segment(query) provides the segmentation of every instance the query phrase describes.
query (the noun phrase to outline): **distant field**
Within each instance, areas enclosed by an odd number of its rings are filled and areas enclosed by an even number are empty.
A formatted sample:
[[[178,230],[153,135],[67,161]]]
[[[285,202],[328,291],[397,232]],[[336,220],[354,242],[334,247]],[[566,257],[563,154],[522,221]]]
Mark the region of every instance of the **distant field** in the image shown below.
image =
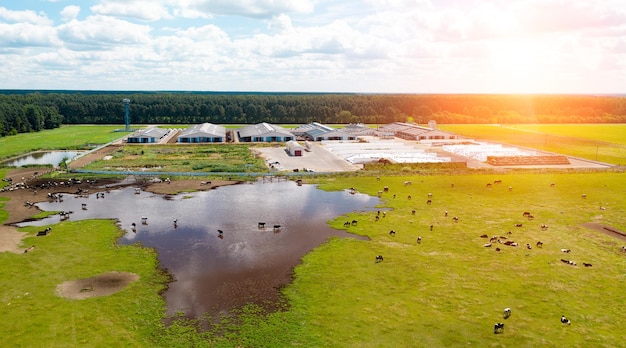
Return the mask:
[[[471,125],[439,125],[440,129],[471,138],[504,143],[527,147],[615,164],[626,165],[626,124],[578,124],[556,125],[495,125],[473,124]]]
[[[123,129],[125,126],[117,125],[108,125],[104,126],[96,125],[71,125],[51,130],[46,130],[34,133],[24,133],[13,136],[4,137],[0,138],[0,159],[7,158],[37,150],[64,150],[87,149],[97,145],[104,144],[128,134],[123,132],[115,132],[116,129]]]

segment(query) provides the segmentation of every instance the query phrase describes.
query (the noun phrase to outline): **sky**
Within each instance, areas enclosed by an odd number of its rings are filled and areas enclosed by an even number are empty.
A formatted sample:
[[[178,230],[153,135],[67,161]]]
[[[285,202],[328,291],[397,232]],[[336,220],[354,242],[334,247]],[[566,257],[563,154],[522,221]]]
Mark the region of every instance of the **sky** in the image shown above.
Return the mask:
[[[626,92],[626,0],[276,0],[0,0],[0,89],[196,91],[399,93],[512,93],[621,94]]]

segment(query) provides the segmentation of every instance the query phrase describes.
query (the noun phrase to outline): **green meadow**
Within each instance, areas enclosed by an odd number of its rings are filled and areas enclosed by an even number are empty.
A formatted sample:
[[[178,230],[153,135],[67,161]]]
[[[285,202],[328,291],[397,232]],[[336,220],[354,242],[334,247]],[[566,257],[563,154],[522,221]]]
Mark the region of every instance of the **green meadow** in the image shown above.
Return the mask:
[[[504,125],[472,124],[470,125],[438,125],[441,130],[453,132],[465,137],[528,147],[568,155],[619,165],[626,165],[626,124],[592,124],[538,125]]]
[[[122,137],[128,133],[114,131],[123,128],[122,126],[79,125],[70,125],[51,130],[44,130],[39,132],[29,133],[23,133],[12,136],[0,137],[0,159],[7,158],[38,150],[76,150],[89,149],[98,145],[105,144],[109,142]]]
[[[293,282],[281,289],[285,299],[280,311],[269,313],[254,305],[238,309],[201,331],[197,322],[181,318],[165,325],[165,301],[160,295],[170,279],[159,268],[156,253],[139,245],[119,246],[115,242],[122,232],[113,220],[63,222],[52,226],[52,233],[44,238],[34,236],[41,227],[20,228],[28,236],[21,247],[37,246],[33,252],[22,254],[0,253],[0,315],[3,319],[0,331],[4,346],[93,347],[454,347],[466,346],[493,347],[626,347],[626,316],[622,315],[626,285],[626,253],[621,250],[626,241],[582,225],[592,222],[626,232],[626,181],[623,172],[476,173],[455,168],[454,173],[428,170],[426,175],[409,175],[396,172],[348,173],[332,176],[307,177],[307,181],[325,190],[345,190],[353,187],[358,193],[375,196],[387,185],[389,192],[382,193],[378,211],[356,211],[329,221],[332,227],[370,238],[366,240],[333,238],[305,256],[293,273]],[[64,281],[88,277],[110,271],[139,273],[140,279],[115,295],[70,301],[55,295],[56,286]],[[493,242],[491,247],[483,246],[490,241],[481,235],[505,237],[520,244],[516,247]],[[505,324],[504,333],[493,334],[493,326],[497,321]],[[0,223],[8,217],[2,208],[5,201],[0,201]],[[511,307],[512,317],[503,319],[503,309]],[[568,326],[560,323],[561,314],[573,322]],[[526,210],[536,217],[531,221],[522,215]],[[358,220],[355,226],[344,227],[345,221]],[[561,259],[576,261],[576,266],[565,264]],[[141,151],[141,147],[129,146],[127,151]],[[381,263],[374,262],[377,255],[385,257]],[[0,178],[9,170],[0,167]],[[426,204],[430,192],[432,204]]]
[[[626,242],[580,225],[592,221],[626,231],[624,173],[596,173],[592,174],[543,174],[445,175],[401,177],[359,177],[319,178],[321,189],[334,190],[354,187],[358,192],[373,195],[387,185],[380,207],[386,216],[375,221],[376,212],[354,212],[328,222],[340,230],[346,220],[359,220],[357,225],[346,228],[353,233],[371,237],[369,241],[333,238],[308,255],[294,271],[294,281],[284,289],[286,310],[267,314],[252,306],[241,310],[236,318],[228,317],[207,331],[198,332],[192,322],[181,321],[167,328],[161,324],[165,304],[158,294],[166,282],[158,270],[155,253],[137,246],[116,246],[113,241],[120,232],[113,222],[104,220],[63,223],[52,226],[54,232],[46,238],[32,237],[38,228],[21,229],[30,236],[23,246],[36,245],[35,252],[21,255],[1,253],[0,272],[3,279],[1,315],[8,320],[0,329],[7,345],[32,346],[44,341],[46,346],[143,346],[303,347],[492,346],[556,347],[569,346],[617,347],[624,343],[623,291],[626,287],[626,254],[620,250]],[[112,270],[139,273],[142,279],[121,292],[111,296],[79,301],[66,300],[53,295],[56,284]],[[496,243],[487,249],[480,235],[503,236],[520,244],[517,248]],[[494,322],[505,322],[504,334],[493,335]],[[510,306],[514,315],[504,321],[501,311]],[[565,314],[573,323],[564,327],[558,319]],[[524,211],[533,212],[534,221],[521,216]],[[562,257],[577,262],[577,267],[561,262]],[[375,263],[375,255],[384,255],[384,262]],[[429,191],[433,196],[431,205],[425,204]],[[490,189],[485,184],[502,179]],[[543,241],[543,248],[536,247],[536,241]],[[571,253],[561,253],[562,248],[571,249]]]
[[[135,145],[125,146],[116,151],[109,160],[98,160],[87,165],[83,169],[100,170],[119,170],[187,172],[267,172],[268,170],[263,160],[250,151],[250,146],[245,144],[221,144],[183,145],[177,144],[175,145]]]

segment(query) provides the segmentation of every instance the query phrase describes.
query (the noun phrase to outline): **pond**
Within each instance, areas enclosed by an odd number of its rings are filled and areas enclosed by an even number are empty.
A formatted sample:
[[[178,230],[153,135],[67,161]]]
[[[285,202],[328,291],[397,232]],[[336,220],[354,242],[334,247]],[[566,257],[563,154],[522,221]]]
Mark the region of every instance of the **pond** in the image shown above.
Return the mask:
[[[75,158],[75,157],[80,154],[84,151],[37,151],[4,161],[2,165],[8,166],[19,167],[27,165],[49,165],[58,166],[64,158],[71,159]]]
[[[122,244],[140,243],[156,249],[161,266],[173,275],[175,280],[164,294],[168,307],[167,314],[183,313],[189,317],[202,318],[205,313],[223,312],[250,302],[260,304],[269,301],[275,303],[279,300],[279,288],[290,282],[293,269],[303,256],[332,236],[357,238],[352,234],[330,228],[326,222],[337,216],[354,211],[371,211],[380,203],[378,198],[362,194],[352,194],[348,191],[328,192],[317,189],[314,185],[297,185],[289,180],[283,182],[243,184],[221,187],[208,191],[165,196],[142,191],[137,195],[133,188],[120,189],[105,194],[103,199],[93,194],[85,198],[68,198],[61,202],[49,202],[37,204],[42,209],[48,211],[74,211],[70,219],[116,218],[127,233],[118,241]],[[58,222],[60,217],[55,215],[42,220],[25,223],[20,225],[42,225]],[[259,222],[265,222],[265,227],[259,226]],[[133,233],[133,223],[137,226]],[[141,218],[146,217],[144,225]]]

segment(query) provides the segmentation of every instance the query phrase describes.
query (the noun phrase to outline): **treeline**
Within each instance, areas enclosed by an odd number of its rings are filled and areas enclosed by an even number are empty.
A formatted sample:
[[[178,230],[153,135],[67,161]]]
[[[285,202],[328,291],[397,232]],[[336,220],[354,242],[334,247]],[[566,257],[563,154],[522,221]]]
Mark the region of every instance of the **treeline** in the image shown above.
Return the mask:
[[[54,128],[63,124],[124,124],[124,110],[122,99],[131,98],[131,123],[136,124],[194,124],[206,122],[218,124],[252,124],[262,122],[281,124],[302,124],[314,121],[329,124],[365,123],[376,124],[411,121],[422,123],[435,120],[440,123],[626,123],[626,98],[606,96],[530,95],[399,95],[254,93],[150,92],[107,92],[45,91],[41,92],[19,91],[0,91],[0,135],[5,135]]]

